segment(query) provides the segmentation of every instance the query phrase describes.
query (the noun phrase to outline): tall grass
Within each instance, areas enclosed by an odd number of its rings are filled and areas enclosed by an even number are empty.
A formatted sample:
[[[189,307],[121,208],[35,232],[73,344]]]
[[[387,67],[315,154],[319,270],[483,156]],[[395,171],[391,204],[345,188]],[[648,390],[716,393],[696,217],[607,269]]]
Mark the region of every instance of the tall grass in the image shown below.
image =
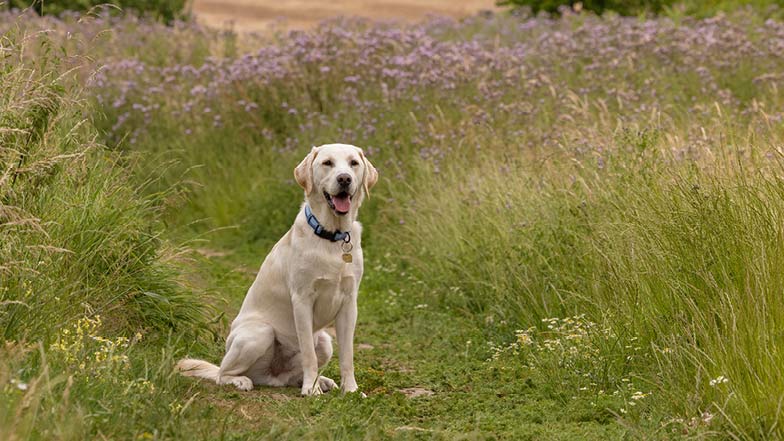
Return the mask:
[[[140,196],[137,188],[130,184],[115,156],[95,142],[95,133],[82,115],[84,105],[73,92],[66,90],[67,80],[59,76],[58,69],[45,58],[36,65],[29,65],[20,59],[11,36],[5,36],[6,55],[0,68],[2,88],[0,95],[2,173],[0,183],[0,208],[2,215],[2,296],[3,312],[0,321],[5,339],[39,338],[85,314],[107,316],[117,329],[168,328],[202,322],[203,310],[176,280],[176,250],[161,239],[162,224],[157,223],[154,198]]]
[[[44,34],[26,34],[19,28],[0,35],[0,262],[0,439],[84,439],[102,435],[127,438],[177,427],[183,402],[173,392],[172,353],[186,344],[166,342],[170,332],[191,339],[206,327],[209,310],[200,291],[185,285],[182,250],[163,238],[158,206],[159,195],[143,196],[140,188],[130,180],[118,157],[96,141],[96,131],[84,115],[88,109],[72,73],[64,70],[61,57],[45,49],[55,47]],[[26,57],[26,49],[42,49],[36,57]],[[140,340],[164,342],[146,349]]]
[[[662,144],[642,139],[642,147],[659,152],[641,160],[637,148],[621,142],[608,148],[609,162],[602,167],[567,157],[537,158],[548,164],[531,169],[530,163],[511,164],[490,160],[476,171],[467,174],[459,165],[449,171],[436,186],[419,187],[416,207],[405,214],[405,236],[410,237],[412,262],[443,303],[490,323],[507,323],[514,327],[542,326],[544,319],[583,314],[609,328],[625,342],[608,352],[635,355],[628,342],[632,336],[657,363],[630,370],[678,415],[698,415],[704,412],[722,416],[726,430],[746,439],[781,436],[779,425],[782,398],[782,337],[777,324],[784,318],[780,294],[783,284],[779,269],[784,257],[782,222],[784,211],[780,156],[773,144],[768,147],[774,156],[755,166],[731,154],[704,170],[667,156]],[[512,334],[508,326],[500,325],[490,335]],[[710,384],[721,375],[729,379],[729,383]]]

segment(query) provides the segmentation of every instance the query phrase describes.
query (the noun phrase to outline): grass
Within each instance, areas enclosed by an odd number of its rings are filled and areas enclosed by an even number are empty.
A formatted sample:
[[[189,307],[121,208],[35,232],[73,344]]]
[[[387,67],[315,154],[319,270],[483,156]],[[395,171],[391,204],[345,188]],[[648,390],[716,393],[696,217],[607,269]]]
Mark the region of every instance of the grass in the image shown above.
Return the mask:
[[[713,19],[648,20],[569,15],[560,19],[476,18],[460,23],[437,21],[406,29],[345,20],[332,23],[313,33],[268,39],[213,33],[189,24],[168,28],[129,17],[52,21],[49,36],[34,33],[49,22],[5,17],[0,92],[0,325],[4,335],[0,365],[0,437],[7,439],[704,439],[778,439],[782,437],[782,277],[782,165],[780,24],[748,10]],[[305,400],[293,389],[258,389],[246,394],[175,375],[172,362],[186,354],[219,361],[225,333],[264,255],[289,226],[302,196],[291,170],[310,146],[336,140],[361,144],[383,176],[361,215],[368,266],[361,290],[356,359],[358,382],[369,397],[331,395]],[[331,362],[325,373],[337,378],[337,363]],[[258,53],[238,56],[250,46]]]
[[[604,390],[623,388],[622,380],[637,377],[658,398],[671,403],[690,397],[678,411],[688,413],[695,402],[714,403],[703,411],[721,415],[729,426],[750,438],[773,436],[766,431],[776,425],[779,396],[768,392],[781,389],[776,334],[764,330],[781,312],[775,298],[780,281],[775,269],[780,259],[780,179],[729,166],[735,177],[718,177],[670,163],[669,170],[647,175],[654,166],[646,160],[646,172],[621,159],[615,166],[576,173],[575,185],[536,186],[533,176],[493,176],[490,172],[474,180],[480,193],[469,196],[481,201],[470,216],[463,211],[469,195],[448,204],[442,192],[419,200],[414,220],[407,231],[425,252],[418,266],[434,286],[452,285],[452,290],[442,290],[442,301],[467,313],[508,322],[535,324],[546,318],[584,313],[611,329],[617,340],[596,348],[598,363],[586,375],[605,379],[578,386]],[[708,383],[719,376],[736,378],[732,383],[715,387]],[[459,247],[447,243],[460,232],[468,232]],[[627,360],[619,365],[613,359],[624,353]],[[457,182],[441,186],[453,193]],[[467,176],[455,174],[455,181],[463,181]],[[607,176],[615,174],[617,182],[608,181]],[[454,219],[446,225],[436,219]],[[769,388],[758,388],[763,381]]]
[[[482,331],[467,319],[423,303],[429,298],[415,278],[397,268],[395,262],[378,256],[377,263],[370,267],[362,288],[357,353],[358,379],[369,396],[365,399],[331,394],[314,400],[302,400],[295,389],[264,388],[247,394],[205,383],[197,384],[184,380],[204,402],[192,405],[194,419],[208,411],[214,420],[219,414],[226,419],[218,430],[203,432],[205,438],[217,437],[223,429],[229,438],[293,439],[389,439],[393,438],[478,439],[498,438],[519,439],[573,439],[577,436],[593,439],[622,436],[626,430],[601,408],[572,403],[565,407],[561,398],[549,393],[543,379],[519,366],[487,363]],[[211,258],[210,267],[238,275],[230,302],[236,308],[241,300],[244,286],[254,277],[250,272],[257,260],[255,253],[234,251],[231,255]],[[404,392],[416,387],[434,395],[408,399]],[[338,376],[336,362],[326,368],[325,375]],[[221,356],[219,349],[199,354],[214,359]]]
[[[205,298],[187,288],[178,248],[163,238],[156,196],[143,196],[119,163],[120,158],[97,143],[95,131],[82,115],[84,103],[68,72],[63,73],[55,58],[25,59],[22,54],[26,45],[47,47],[49,40],[39,35],[7,34],[1,39],[4,57],[0,66],[0,242],[0,327],[3,341],[0,365],[1,437],[5,439],[81,439],[110,431],[120,437],[128,432],[114,429],[122,420],[147,420],[161,412],[161,406],[138,407],[139,402],[156,396],[172,377],[170,355],[162,364],[156,349],[140,361],[136,358],[138,341],[144,335],[154,336],[153,341],[175,331],[179,338],[192,338],[207,328],[208,307],[200,302]],[[135,335],[131,340],[120,335]]]

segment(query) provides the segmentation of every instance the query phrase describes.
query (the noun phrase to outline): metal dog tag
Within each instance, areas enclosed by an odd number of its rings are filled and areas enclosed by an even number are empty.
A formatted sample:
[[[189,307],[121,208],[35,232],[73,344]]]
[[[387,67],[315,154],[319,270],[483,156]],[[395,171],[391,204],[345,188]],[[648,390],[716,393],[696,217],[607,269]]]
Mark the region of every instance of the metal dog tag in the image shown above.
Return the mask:
[[[353,258],[351,254],[349,253],[351,252],[353,248],[353,244],[349,242],[344,242],[341,246],[343,251],[342,258],[345,263],[351,263],[353,262]]]

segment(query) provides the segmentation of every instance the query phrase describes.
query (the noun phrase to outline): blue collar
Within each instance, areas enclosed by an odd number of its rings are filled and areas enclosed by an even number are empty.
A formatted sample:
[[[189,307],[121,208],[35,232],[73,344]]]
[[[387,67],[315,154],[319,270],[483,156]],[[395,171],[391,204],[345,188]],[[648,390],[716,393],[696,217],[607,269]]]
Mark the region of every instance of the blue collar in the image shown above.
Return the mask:
[[[305,214],[307,222],[317,236],[335,242],[341,241],[350,242],[351,239],[350,232],[333,231],[329,231],[323,228],[316,217],[313,214],[308,204],[305,204]]]

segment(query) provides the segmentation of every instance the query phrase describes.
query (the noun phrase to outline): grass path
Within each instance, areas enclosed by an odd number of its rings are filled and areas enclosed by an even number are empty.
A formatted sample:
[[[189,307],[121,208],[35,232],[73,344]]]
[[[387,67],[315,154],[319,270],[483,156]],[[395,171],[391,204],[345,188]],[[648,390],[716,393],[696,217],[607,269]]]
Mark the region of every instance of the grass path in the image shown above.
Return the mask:
[[[612,414],[581,401],[569,402],[553,397],[546,384],[539,384],[522,369],[500,368],[486,361],[487,350],[474,343],[486,340],[476,325],[457,314],[429,304],[416,281],[392,267],[377,263],[378,257],[371,250],[360,295],[360,311],[355,343],[357,379],[367,398],[331,393],[317,398],[303,399],[296,388],[258,388],[248,394],[204,382],[194,382],[188,393],[195,393],[210,404],[196,406],[194,418],[211,418],[216,423],[210,430],[224,433],[226,439],[595,439],[620,439],[625,431]],[[233,318],[262,255],[248,255],[242,256],[231,255],[209,258],[211,282],[227,291],[226,318]],[[337,380],[339,376],[337,358],[333,358],[323,373]],[[220,358],[220,346],[210,358]],[[205,438],[216,436],[212,431]]]

